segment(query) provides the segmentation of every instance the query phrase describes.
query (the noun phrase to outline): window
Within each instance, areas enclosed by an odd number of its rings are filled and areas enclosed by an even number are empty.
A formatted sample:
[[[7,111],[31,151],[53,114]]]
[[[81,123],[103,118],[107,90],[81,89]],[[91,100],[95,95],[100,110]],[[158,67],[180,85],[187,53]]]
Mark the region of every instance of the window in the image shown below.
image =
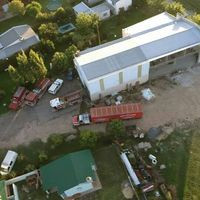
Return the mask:
[[[105,89],[104,84],[104,80],[102,79],[99,80],[101,92],[102,91],[106,90]]]
[[[142,77],[142,65],[138,65],[138,79]]]
[[[119,84],[123,84],[123,72],[119,72]]]

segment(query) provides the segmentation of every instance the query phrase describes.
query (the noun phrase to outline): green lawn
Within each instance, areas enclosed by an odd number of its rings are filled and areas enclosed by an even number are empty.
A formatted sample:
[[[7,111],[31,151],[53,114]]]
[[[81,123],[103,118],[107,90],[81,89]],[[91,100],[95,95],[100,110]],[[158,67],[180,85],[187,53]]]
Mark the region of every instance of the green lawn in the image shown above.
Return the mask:
[[[186,9],[197,12],[198,13],[200,13],[200,1],[198,0],[177,0],[180,2],[184,5]]]
[[[125,180],[127,180],[127,177],[121,161],[119,156],[116,151],[115,147],[109,146],[111,147],[106,147],[99,149],[94,152],[94,155],[97,166],[98,171],[97,172],[98,174],[103,187],[102,190],[99,191],[98,196],[98,200],[123,200],[124,198],[121,191],[121,183]]]
[[[170,185],[175,185],[177,190],[178,199],[183,199],[184,188],[186,176],[186,174],[188,166],[189,154],[191,141],[191,137],[192,133],[186,134],[185,134],[181,131],[179,132],[175,132],[166,140],[160,145],[160,150],[161,152],[157,155],[159,163],[159,165],[161,164],[165,164],[167,168],[164,170],[162,172],[167,184]]]
[[[191,146],[190,150],[190,154],[187,172],[186,175],[186,180],[184,190],[184,200],[195,200],[200,199],[200,144],[200,132],[198,131],[193,134]]]
[[[6,72],[0,72],[0,90],[1,88],[4,92],[5,90],[5,96],[4,98],[0,100],[0,114],[4,113],[8,111],[8,107],[6,106],[10,103],[10,99],[15,90],[16,86],[14,82],[12,81],[11,80],[8,73]]]

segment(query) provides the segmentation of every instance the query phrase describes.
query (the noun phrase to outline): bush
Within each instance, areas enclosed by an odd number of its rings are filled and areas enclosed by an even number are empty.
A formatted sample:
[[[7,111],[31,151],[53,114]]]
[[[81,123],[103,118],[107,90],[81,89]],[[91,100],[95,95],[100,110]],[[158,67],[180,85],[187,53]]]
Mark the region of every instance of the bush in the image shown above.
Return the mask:
[[[119,120],[114,120],[109,123],[107,128],[109,133],[115,137],[117,139],[119,139],[123,137],[125,133],[125,126],[123,121]]]
[[[176,16],[178,14],[176,13],[184,14],[185,13],[185,9],[181,3],[177,2],[173,2],[171,3],[166,3],[164,4],[165,10],[166,11],[170,13],[171,14]]]
[[[80,135],[80,144],[82,147],[86,147],[93,148],[96,146],[98,139],[98,138],[95,132],[89,131],[90,130],[85,130],[81,132]]]
[[[200,14],[195,14],[191,16],[190,15],[189,19],[196,23],[200,25]]]
[[[4,98],[3,97],[7,94],[6,93],[4,90],[0,89],[0,100]]]
[[[65,138],[64,135],[58,134],[54,134],[50,135],[47,141],[50,145],[52,149],[53,149],[58,146],[62,144],[63,143]]]
[[[38,157],[38,158],[40,162],[44,162],[44,161],[48,160],[48,156],[45,151],[40,151]]]
[[[25,11],[24,4],[21,0],[13,0],[13,1],[9,3],[9,11],[13,13],[14,14],[24,15]]]
[[[25,172],[30,172],[34,170],[35,170],[35,166],[32,164],[28,164],[25,168]]]

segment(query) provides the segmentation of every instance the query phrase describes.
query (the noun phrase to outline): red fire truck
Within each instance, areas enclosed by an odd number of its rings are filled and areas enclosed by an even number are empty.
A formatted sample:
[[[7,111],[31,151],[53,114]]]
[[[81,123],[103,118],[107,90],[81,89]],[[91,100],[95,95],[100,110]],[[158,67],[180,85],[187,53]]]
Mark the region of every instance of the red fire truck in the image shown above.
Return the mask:
[[[44,79],[43,79],[37,82],[35,86],[35,89],[34,89],[28,93],[26,97],[25,98],[25,104],[29,105],[30,106],[34,106],[38,101],[44,94],[47,89],[50,85],[51,83],[50,79],[46,78]]]
[[[72,122],[73,120],[73,125],[76,126],[87,124],[104,122],[108,122],[115,119],[127,120],[128,119],[137,119],[142,118],[143,114],[142,109],[142,107],[140,103],[127,103],[129,104],[124,104],[108,106],[91,108],[89,113],[86,113],[74,116],[73,117]]]
[[[17,110],[21,107],[24,102],[24,99],[28,91],[25,87],[18,87],[17,91],[15,92],[12,98],[12,100],[10,104],[9,105],[9,109],[13,110]]]

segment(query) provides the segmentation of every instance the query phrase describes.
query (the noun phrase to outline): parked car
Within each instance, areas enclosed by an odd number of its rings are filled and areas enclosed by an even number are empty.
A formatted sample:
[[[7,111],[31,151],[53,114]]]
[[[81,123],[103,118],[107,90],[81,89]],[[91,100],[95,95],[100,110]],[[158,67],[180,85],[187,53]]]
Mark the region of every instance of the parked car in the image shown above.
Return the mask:
[[[61,79],[56,79],[53,84],[52,84],[48,90],[49,93],[52,94],[56,94],[57,92],[61,87],[63,83],[63,80]]]
[[[6,155],[1,165],[1,169],[0,173],[1,175],[5,175],[9,174],[9,173],[12,169],[16,161],[18,154],[16,152],[12,151],[9,150]]]

